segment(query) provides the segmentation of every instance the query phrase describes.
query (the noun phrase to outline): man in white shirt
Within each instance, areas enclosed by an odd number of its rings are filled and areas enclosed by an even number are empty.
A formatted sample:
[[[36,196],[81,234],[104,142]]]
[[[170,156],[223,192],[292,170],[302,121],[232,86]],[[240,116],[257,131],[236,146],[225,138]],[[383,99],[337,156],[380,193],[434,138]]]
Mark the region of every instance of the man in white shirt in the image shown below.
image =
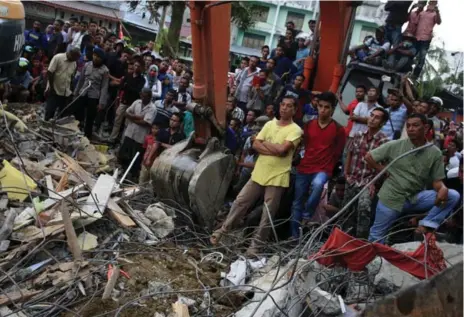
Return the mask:
[[[367,121],[371,113],[374,109],[378,107],[383,108],[377,103],[378,97],[378,91],[376,87],[372,87],[368,90],[367,97],[367,102],[361,102],[357,105],[350,118],[354,123],[350,132],[349,136],[353,137],[359,132],[365,132],[367,129]]]

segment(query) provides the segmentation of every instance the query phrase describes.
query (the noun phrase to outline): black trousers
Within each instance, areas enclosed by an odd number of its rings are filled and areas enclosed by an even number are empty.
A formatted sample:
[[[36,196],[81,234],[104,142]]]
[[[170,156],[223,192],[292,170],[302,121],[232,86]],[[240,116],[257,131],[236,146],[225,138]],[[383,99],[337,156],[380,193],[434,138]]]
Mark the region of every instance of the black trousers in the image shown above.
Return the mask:
[[[45,117],[45,121],[48,121],[54,117],[57,110],[58,108],[58,113],[61,113],[66,107],[69,103],[71,99],[71,96],[65,97],[67,96],[61,96],[54,94],[50,94],[47,100],[46,105]],[[60,117],[64,117],[72,114],[72,110],[70,109],[66,109],[60,116]]]
[[[75,112],[74,113],[75,117],[79,122],[79,127],[83,130],[86,137],[90,140],[93,134],[93,126],[98,110],[97,108],[99,103],[99,99],[93,99],[86,96],[81,96],[76,102]]]

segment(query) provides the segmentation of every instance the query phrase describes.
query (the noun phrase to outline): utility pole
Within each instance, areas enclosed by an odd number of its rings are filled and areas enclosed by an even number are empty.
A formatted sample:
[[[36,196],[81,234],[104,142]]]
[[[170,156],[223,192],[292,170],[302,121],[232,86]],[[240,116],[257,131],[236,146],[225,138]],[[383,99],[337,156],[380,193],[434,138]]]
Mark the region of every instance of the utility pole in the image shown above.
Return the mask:
[[[276,12],[272,26],[271,33],[268,45],[271,49],[273,46],[273,42],[276,30],[276,26],[278,19],[278,18],[280,11],[281,5],[286,1],[284,0],[278,0],[277,3],[277,7]]]

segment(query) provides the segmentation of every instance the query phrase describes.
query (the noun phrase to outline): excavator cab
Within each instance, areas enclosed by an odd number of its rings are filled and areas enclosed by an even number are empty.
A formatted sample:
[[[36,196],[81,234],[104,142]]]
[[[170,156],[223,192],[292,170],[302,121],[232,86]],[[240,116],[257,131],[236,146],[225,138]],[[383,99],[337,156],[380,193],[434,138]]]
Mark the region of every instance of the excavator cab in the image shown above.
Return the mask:
[[[363,85],[368,89],[372,87],[382,88],[381,93],[386,100],[388,90],[392,88],[399,88],[401,81],[401,73],[398,73],[387,71],[382,67],[370,65],[365,63],[350,63],[346,68],[345,72],[340,82],[340,93],[343,101],[347,103],[354,99],[355,99],[355,88],[359,85]],[[342,125],[346,125],[347,123],[348,116],[341,111],[339,106],[337,107],[334,114],[334,119]]]

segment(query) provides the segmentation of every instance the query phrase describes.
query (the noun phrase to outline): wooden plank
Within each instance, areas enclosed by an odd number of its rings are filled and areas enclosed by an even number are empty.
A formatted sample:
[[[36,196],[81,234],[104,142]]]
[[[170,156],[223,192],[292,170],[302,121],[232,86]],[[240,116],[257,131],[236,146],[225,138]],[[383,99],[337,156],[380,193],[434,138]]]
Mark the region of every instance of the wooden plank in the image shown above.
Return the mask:
[[[112,199],[110,199],[107,206],[108,208],[108,214],[115,220],[123,227],[126,228],[134,227],[138,226],[136,224],[118,204]]]
[[[32,291],[12,292],[5,294],[0,294],[0,305],[8,305],[14,302],[15,303],[19,303],[29,299],[34,296],[42,292],[43,291],[39,291],[36,290]]]
[[[55,169],[47,168],[48,169],[44,169],[43,172],[52,176],[59,180],[66,174],[66,170]],[[72,175],[68,175],[68,181],[74,184],[78,184],[83,182],[79,179],[79,178],[74,175],[70,174]]]
[[[69,212],[65,210],[63,202],[61,202],[60,206],[60,210],[62,217],[68,244],[70,250],[73,255],[74,259],[74,261],[82,261],[82,253],[78,243],[77,237],[70,217]]]
[[[49,198],[55,199],[59,199],[60,197],[55,191],[54,184],[53,186],[53,181],[51,175],[46,175],[45,177],[47,189],[48,191]]]

